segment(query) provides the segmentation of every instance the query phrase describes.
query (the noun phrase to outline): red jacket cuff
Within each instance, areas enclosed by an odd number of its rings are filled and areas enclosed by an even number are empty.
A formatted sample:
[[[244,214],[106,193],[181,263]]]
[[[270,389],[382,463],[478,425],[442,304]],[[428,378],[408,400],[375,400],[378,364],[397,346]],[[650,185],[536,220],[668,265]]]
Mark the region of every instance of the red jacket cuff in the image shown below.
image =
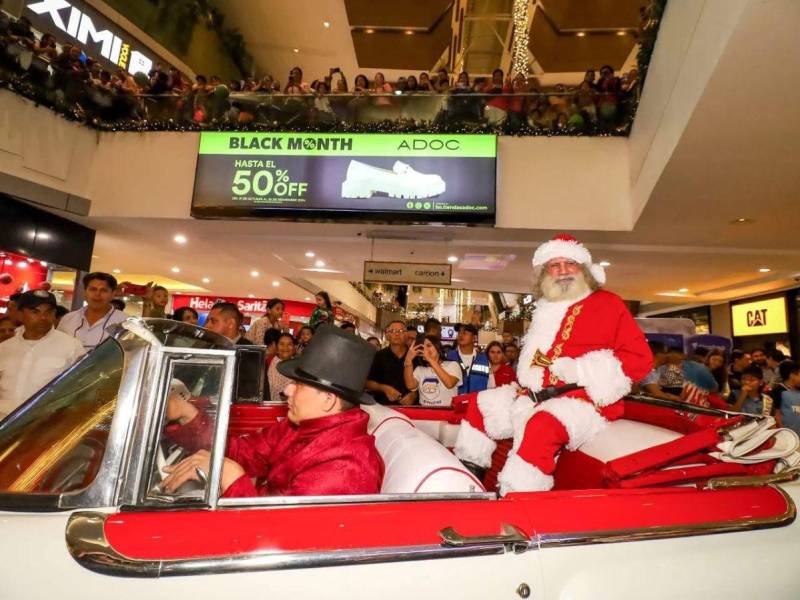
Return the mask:
[[[222,496],[226,498],[239,497],[257,497],[259,495],[251,479],[245,474],[243,474],[229,486]]]

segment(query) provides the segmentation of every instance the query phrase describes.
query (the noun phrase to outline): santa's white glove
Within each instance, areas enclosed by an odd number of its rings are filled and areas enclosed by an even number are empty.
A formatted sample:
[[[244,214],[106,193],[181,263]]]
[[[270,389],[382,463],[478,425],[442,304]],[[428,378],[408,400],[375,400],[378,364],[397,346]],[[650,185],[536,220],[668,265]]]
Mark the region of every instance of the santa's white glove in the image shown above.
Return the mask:
[[[571,384],[578,383],[578,366],[575,358],[563,357],[555,360],[549,370],[558,377],[558,378],[566,383]]]

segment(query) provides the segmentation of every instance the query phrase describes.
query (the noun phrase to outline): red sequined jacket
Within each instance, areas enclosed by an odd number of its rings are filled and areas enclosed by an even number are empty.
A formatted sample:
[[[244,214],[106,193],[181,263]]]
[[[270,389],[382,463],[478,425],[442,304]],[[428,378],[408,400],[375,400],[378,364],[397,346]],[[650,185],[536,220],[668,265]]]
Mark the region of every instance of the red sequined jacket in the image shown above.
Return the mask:
[[[225,455],[241,465],[246,473],[234,482],[224,493],[224,497],[251,497],[267,495],[281,495],[285,496],[372,494],[379,493],[384,472],[384,465],[375,445],[374,437],[367,433],[368,414],[358,409],[351,409],[334,415],[307,420],[295,426],[287,419],[256,433],[229,438]],[[192,421],[182,426],[168,426],[167,435],[190,452],[209,447],[213,429],[211,419],[202,410]],[[256,478],[255,485],[251,478]]]

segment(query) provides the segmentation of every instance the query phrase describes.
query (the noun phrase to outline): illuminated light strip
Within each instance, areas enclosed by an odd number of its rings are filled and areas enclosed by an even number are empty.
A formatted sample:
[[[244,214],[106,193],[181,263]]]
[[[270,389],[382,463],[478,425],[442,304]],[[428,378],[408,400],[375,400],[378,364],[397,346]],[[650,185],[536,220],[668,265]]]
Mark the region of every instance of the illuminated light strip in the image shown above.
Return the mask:
[[[29,468],[8,487],[9,492],[30,492],[41,477],[52,465],[75,447],[79,441],[104,420],[114,411],[116,404],[116,398],[100,408],[97,413],[80,426],[64,437],[36,459]]]
[[[529,36],[528,27],[529,5],[528,0],[514,0],[512,14],[513,29],[511,71],[513,76],[520,74],[527,76],[528,72],[528,54]]]

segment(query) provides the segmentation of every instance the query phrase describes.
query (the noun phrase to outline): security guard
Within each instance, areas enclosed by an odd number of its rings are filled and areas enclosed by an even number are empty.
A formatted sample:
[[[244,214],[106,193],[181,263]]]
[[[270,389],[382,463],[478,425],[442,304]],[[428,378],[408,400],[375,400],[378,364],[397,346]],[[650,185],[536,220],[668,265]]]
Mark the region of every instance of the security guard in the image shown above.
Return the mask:
[[[477,326],[470,324],[459,324],[456,329],[458,333],[457,340],[457,346],[447,354],[447,359],[458,363],[462,372],[462,382],[458,389],[458,394],[481,391],[486,390],[489,382],[490,368],[488,358],[485,353],[478,353],[476,347],[478,332]]]

